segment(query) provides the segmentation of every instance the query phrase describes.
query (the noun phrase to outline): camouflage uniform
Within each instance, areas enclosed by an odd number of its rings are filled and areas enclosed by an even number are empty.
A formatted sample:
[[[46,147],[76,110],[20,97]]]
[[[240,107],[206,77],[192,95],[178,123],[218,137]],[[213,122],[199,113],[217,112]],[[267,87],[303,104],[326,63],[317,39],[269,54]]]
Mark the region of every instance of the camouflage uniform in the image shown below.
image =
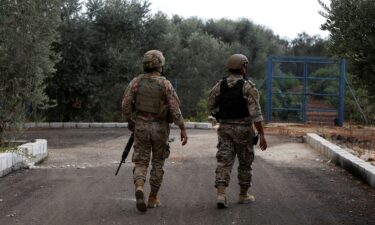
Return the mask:
[[[215,187],[222,185],[228,186],[230,179],[230,174],[235,160],[235,156],[237,156],[239,160],[238,173],[238,179],[241,187],[251,187],[252,168],[251,166],[254,159],[253,138],[252,138],[255,134],[252,124],[252,122],[258,122],[263,120],[261,112],[261,108],[259,102],[259,94],[254,84],[250,81],[246,81],[243,86],[242,92],[244,97],[247,101],[247,106],[250,116],[246,118],[236,119],[221,119],[218,131],[218,151],[216,155],[217,161],[218,163],[216,171]],[[208,102],[208,107],[210,111],[214,111],[218,107],[220,96],[220,81],[214,86],[209,95]],[[243,79],[243,76],[238,74],[231,74],[226,78],[229,87],[233,87],[237,81]]]
[[[169,155],[168,139],[170,130],[167,120],[167,116],[166,112],[169,110],[171,118],[176,125],[183,125],[184,121],[179,107],[180,103],[176,93],[173,88],[170,82],[158,72],[154,71],[152,72],[140,75],[133,79],[125,91],[122,103],[123,113],[125,120],[133,119],[135,121],[134,140],[134,152],[132,158],[132,160],[135,165],[133,172],[134,182],[139,179],[146,180],[147,171],[151,156],[152,153],[150,179],[151,190],[158,192],[161,185],[164,173],[163,168],[165,160]],[[159,83],[162,90],[161,102],[160,107],[164,112],[158,115],[150,113],[138,112],[135,105],[138,90],[142,79],[150,79]]]

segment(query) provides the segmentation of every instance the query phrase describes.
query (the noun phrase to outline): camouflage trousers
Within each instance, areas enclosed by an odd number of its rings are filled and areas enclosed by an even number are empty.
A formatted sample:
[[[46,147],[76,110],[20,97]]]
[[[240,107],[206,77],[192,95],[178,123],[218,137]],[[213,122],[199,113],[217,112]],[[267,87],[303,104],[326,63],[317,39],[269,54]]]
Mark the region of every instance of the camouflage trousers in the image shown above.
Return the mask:
[[[235,161],[236,154],[239,162],[238,171],[238,181],[240,186],[247,187],[251,187],[252,169],[252,163],[254,159],[253,139],[254,133],[252,126],[248,125],[220,124],[218,131],[218,144],[217,146],[218,150],[216,155],[217,161],[216,176],[215,183],[215,187],[222,185],[228,186],[230,181],[230,176],[233,165]]]
[[[163,169],[164,163],[166,158],[168,158],[170,153],[169,149],[168,140],[170,130],[168,122],[152,122],[137,120],[135,124],[134,139],[134,152],[132,157],[132,161],[135,165],[133,172],[133,176],[134,182],[139,179],[146,181],[147,172],[150,161],[152,166],[150,174],[150,183],[151,189],[155,190],[159,190],[162,182],[164,173]]]

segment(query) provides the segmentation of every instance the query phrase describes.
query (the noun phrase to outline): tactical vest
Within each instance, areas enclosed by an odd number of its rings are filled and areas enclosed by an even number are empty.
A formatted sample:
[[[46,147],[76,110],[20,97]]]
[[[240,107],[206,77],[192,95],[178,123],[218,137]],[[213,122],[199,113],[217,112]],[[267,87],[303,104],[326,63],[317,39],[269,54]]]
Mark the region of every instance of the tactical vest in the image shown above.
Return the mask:
[[[245,80],[243,79],[238,80],[234,86],[230,88],[226,79],[223,79],[220,84],[220,88],[219,109],[219,115],[220,119],[236,119],[245,118],[250,116],[247,105],[247,100],[243,96],[243,87]]]
[[[141,76],[135,102],[135,108],[137,112],[146,112],[155,114],[159,114],[161,110],[162,96],[163,92],[162,87],[162,83],[163,77],[157,78],[152,78],[146,77],[142,74]]]

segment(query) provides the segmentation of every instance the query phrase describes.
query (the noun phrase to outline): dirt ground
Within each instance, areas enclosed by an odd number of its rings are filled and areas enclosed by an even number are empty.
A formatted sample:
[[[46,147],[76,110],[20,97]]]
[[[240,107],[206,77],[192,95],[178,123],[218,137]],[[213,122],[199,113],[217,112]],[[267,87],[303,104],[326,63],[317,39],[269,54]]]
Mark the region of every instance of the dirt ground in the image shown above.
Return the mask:
[[[327,159],[302,141],[301,137],[291,137],[267,134],[269,148],[263,152],[256,147],[253,168],[253,185],[250,192],[257,198],[254,203],[246,205],[236,204],[239,190],[237,178],[237,162],[233,167],[231,182],[227,190],[230,207],[224,210],[218,210],[215,203],[216,199],[214,185],[217,136],[215,130],[188,130],[189,143],[182,147],[178,140],[178,130],[171,130],[171,154],[165,165],[164,181],[159,196],[163,205],[156,209],[151,209],[144,213],[138,212],[135,207],[134,188],[132,181],[132,171],[131,154],[117,176],[114,176],[123,148],[130,134],[126,129],[51,129],[27,131],[25,139],[43,138],[48,140],[49,156],[44,162],[31,169],[18,171],[0,179],[0,224],[13,225],[61,225],[134,224],[223,225],[253,224],[266,225],[286,224],[291,225],[343,225],[373,225],[375,220],[375,190],[342,169],[335,166]],[[149,192],[148,184],[145,193]]]
[[[302,136],[307,133],[316,133],[342,148],[347,151],[374,165],[375,165],[375,127],[369,127],[358,125],[346,124],[342,127],[335,126],[331,126],[324,124],[306,124],[284,123],[273,123],[266,125],[266,133],[270,134],[290,136],[293,137],[298,137]]]

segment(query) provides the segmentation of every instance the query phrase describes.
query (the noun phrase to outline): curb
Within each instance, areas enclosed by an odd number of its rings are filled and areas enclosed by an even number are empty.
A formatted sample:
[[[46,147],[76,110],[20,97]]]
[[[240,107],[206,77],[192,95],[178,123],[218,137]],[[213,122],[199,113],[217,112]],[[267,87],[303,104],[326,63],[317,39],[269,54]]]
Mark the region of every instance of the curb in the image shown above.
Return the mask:
[[[0,177],[2,177],[10,173],[23,167],[24,165],[23,158],[21,155],[14,153],[0,153]]]
[[[126,128],[128,127],[128,123],[123,123],[109,122],[105,123],[101,122],[93,122],[89,123],[85,122],[49,122],[51,123],[45,122],[30,122],[24,124],[24,128],[27,129],[35,128],[54,129],[75,128]],[[212,129],[212,124],[210,123],[194,122],[185,122],[185,125],[186,129],[203,129],[207,130]],[[170,124],[171,129],[179,129],[177,128],[179,127],[174,124]]]
[[[370,186],[375,187],[375,167],[361,159],[353,155],[342,149],[338,146],[330,142],[325,139],[314,133],[307,133],[304,138],[306,142],[321,153],[326,156],[330,159],[337,165],[343,168],[354,175],[358,177],[370,185]]]
[[[47,140],[43,139],[36,139],[35,142],[29,143],[24,144],[18,147],[17,153],[0,153],[0,177],[2,177],[25,166],[32,166],[35,164],[39,163],[45,159],[48,155],[47,144]]]

